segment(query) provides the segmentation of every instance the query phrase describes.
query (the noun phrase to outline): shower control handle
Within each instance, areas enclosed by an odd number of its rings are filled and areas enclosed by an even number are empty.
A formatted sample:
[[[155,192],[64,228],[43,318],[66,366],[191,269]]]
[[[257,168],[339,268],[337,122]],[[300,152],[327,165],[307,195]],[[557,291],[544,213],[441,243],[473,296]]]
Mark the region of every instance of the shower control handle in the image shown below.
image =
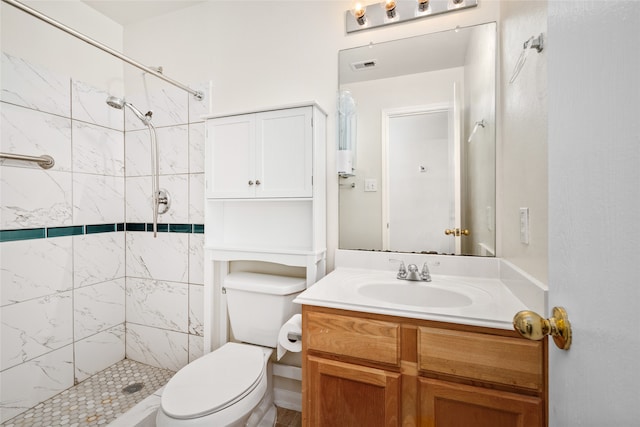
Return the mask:
[[[254,185],[254,181],[250,180],[248,182],[249,187],[250,186]]]
[[[256,180],[256,185],[261,185],[261,184],[260,180]]]

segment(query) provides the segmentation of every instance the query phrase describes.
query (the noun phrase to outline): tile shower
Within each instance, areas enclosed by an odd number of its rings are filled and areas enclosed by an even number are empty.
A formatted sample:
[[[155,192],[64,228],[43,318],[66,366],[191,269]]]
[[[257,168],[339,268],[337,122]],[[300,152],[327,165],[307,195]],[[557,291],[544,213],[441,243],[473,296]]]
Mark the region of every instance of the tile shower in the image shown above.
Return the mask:
[[[203,353],[202,323],[203,305],[203,249],[204,125],[200,119],[207,106],[178,89],[164,85],[148,85],[159,89],[126,96],[143,111],[154,110],[153,123],[158,129],[160,160],[160,187],[168,190],[172,198],[171,211],[161,216],[158,237],[146,231],[151,220],[150,190],[151,186],[149,136],[146,128],[106,105],[108,90],[80,82],[34,63],[3,53],[0,103],[1,121],[0,152],[52,156],[57,164],[47,171],[34,164],[7,160],[0,161],[0,235],[1,297],[0,422],[6,421],[125,358],[174,372]],[[207,93],[206,85],[192,86]]]

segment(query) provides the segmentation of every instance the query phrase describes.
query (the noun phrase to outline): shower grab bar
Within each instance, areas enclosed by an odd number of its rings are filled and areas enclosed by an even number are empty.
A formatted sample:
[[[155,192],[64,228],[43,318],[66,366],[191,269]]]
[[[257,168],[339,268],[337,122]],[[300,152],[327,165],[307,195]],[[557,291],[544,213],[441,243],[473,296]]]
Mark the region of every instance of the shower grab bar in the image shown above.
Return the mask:
[[[37,156],[33,156],[17,154],[7,153],[0,153],[0,159],[7,159],[24,161],[33,162],[37,163],[41,168],[45,169],[49,169],[54,166],[55,162],[53,158],[47,155]]]
[[[1,0],[11,5],[69,34],[130,64],[175,86],[193,95],[196,99],[200,101],[204,99],[204,93],[190,88],[187,86],[160,73],[158,69],[151,68],[144,65],[105,45],[67,26],[43,14],[38,11],[15,0]]]

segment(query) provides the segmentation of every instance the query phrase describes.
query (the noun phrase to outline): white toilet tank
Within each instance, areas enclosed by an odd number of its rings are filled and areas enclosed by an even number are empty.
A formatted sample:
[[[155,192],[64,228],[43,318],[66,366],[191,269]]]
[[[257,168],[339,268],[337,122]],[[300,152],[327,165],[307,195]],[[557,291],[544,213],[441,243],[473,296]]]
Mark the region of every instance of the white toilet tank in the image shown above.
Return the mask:
[[[302,278],[297,278],[267,274],[244,272],[235,272],[227,275],[224,281],[224,288],[226,289],[227,305],[232,332],[235,339],[244,342],[273,348],[277,346],[278,333],[283,324],[293,315],[300,312],[300,305],[292,303],[296,296],[306,288],[306,280]]]

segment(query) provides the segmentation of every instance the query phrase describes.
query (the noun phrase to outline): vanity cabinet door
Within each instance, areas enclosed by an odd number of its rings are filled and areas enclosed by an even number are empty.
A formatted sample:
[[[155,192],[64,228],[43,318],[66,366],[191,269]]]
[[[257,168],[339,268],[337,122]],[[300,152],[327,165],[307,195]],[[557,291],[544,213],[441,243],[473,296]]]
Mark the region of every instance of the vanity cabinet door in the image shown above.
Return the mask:
[[[306,367],[308,383],[305,420],[308,427],[334,426],[347,427],[375,426],[386,427],[399,426],[401,418],[400,390],[401,374],[378,369],[310,356],[308,356]]]
[[[544,413],[542,399],[535,397],[527,396],[501,391],[425,378],[419,378],[420,406],[419,423],[420,427],[460,427],[464,426],[483,427],[543,427]]]

